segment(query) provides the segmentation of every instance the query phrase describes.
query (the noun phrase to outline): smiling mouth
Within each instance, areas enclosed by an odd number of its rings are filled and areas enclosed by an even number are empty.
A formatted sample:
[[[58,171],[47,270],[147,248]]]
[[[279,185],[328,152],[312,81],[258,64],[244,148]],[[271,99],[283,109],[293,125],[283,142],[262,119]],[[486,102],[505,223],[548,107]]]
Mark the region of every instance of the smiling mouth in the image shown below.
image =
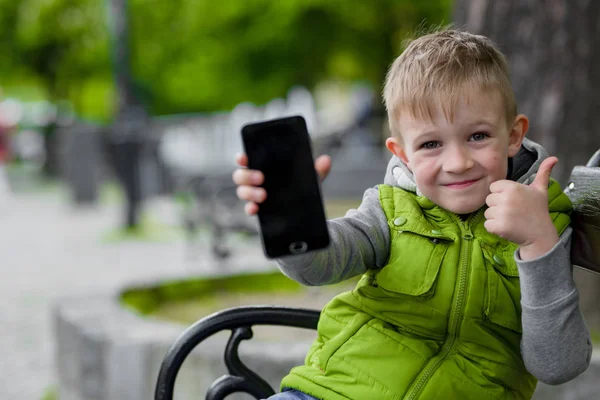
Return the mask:
[[[474,179],[476,180],[470,180],[458,182],[453,183],[445,185],[446,187],[451,188],[459,189],[466,188],[472,185],[478,181],[478,179]]]

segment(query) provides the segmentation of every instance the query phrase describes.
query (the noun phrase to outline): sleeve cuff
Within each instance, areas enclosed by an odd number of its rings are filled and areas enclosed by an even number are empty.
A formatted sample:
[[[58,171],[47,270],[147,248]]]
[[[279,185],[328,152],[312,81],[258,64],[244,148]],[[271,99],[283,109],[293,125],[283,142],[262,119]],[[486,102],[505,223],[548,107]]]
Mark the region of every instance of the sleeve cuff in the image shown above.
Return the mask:
[[[519,271],[521,290],[521,300],[522,304],[532,307],[542,307],[559,301],[569,296],[576,289],[572,274],[572,266],[570,260],[570,249],[572,228],[567,228],[556,245],[547,253],[539,258],[525,261],[521,260],[519,250],[516,251],[514,255]]]

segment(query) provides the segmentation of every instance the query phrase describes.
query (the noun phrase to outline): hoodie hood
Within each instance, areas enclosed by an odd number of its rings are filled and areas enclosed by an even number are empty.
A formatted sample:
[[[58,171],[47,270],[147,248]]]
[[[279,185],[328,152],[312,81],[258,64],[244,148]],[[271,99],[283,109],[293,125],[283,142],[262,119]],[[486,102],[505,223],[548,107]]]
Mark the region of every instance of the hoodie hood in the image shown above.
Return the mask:
[[[524,137],[520,151],[509,162],[509,174],[508,179],[525,184],[531,183],[534,179],[540,165],[543,160],[548,157],[547,151],[540,145]],[[387,166],[386,173],[384,179],[384,184],[401,188],[407,191],[415,193],[420,196],[421,194],[416,185],[414,176],[403,161],[393,155]]]

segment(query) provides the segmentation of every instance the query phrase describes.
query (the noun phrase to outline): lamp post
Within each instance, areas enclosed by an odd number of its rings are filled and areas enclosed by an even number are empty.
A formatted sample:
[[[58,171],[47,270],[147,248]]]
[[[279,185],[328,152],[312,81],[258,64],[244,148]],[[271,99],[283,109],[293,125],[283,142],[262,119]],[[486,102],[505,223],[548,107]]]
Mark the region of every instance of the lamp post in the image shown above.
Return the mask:
[[[113,123],[109,130],[109,147],[115,171],[123,187],[126,196],[125,227],[131,230],[139,226],[139,214],[142,198],[140,182],[140,157],[144,140],[143,131],[147,125],[148,117],[144,108],[136,96],[131,71],[129,55],[129,17],[127,0],[108,0],[110,29],[112,42],[111,47],[113,51],[112,58],[113,68],[117,97],[117,112]]]

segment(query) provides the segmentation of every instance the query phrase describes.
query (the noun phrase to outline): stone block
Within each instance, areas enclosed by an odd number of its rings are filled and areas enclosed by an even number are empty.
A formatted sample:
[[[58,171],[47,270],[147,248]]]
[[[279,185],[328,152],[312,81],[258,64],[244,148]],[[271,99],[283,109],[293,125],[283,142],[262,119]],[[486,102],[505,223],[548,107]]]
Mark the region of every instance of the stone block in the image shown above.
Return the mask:
[[[55,305],[53,315],[56,365],[59,382],[59,395],[62,400],[112,400],[116,399],[145,400],[153,398],[156,381],[161,364],[167,351],[186,326],[145,318],[122,308],[117,301],[117,292],[102,296],[67,298],[59,300]],[[179,400],[195,400],[202,397],[212,382],[227,372],[223,360],[225,347],[230,332],[221,332],[204,341],[188,356],[177,377],[174,399]],[[293,367],[302,361],[311,343],[273,343],[255,338],[240,345],[240,358],[252,369],[258,372],[278,391],[280,379]],[[227,397],[233,400],[251,399],[245,394]]]

